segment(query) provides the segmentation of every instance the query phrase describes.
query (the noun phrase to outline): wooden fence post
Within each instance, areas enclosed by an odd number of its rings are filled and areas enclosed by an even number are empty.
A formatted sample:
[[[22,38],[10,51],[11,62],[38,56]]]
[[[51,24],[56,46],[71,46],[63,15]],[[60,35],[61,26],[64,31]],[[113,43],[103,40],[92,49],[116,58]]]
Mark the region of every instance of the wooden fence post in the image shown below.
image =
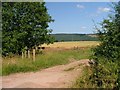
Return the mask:
[[[24,57],[24,52],[22,52],[22,60]]]
[[[28,57],[30,60],[30,50],[28,50]]]
[[[25,59],[27,56],[27,51],[25,49]]]
[[[35,48],[37,52],[38,48],[38,47],[36,46]]]
[[[33,48],[33,61],[35,61],[35,48]]]

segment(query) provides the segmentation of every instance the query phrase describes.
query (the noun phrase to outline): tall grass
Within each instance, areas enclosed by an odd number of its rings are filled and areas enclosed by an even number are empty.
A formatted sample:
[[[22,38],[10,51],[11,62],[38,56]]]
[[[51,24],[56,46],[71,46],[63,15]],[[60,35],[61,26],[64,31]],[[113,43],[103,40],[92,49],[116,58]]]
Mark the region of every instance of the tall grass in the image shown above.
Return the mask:
[[[43,52],[42,56],[41,54],[40,54],[36,56],[36,60],[37,61],[33,62],[32,59],[21,59],[21,57],[17,56],[19,57],[15,57],[10,59],[7,58],[3,60],[2,67],[2,75],[8,75],[12,73],[25,72],[33,71],[37,71],[45,68],[51,67],[56,65],[60,65],[69,63],[69,62],[71,58],[77,60],[89,58],[89,56],[91,52],[90,48],[86,48],[86,49],[75,50],[71,50],[55,51]]]
[[[95,88],[95,85],[92,84],[89,78],[90,78],[90,77],[93,72],[91,68],[87,66],[85,68],[84,66],[84,71],[82,71],[82,75],[79,76],[75,83],[73,83],[72,88]]]

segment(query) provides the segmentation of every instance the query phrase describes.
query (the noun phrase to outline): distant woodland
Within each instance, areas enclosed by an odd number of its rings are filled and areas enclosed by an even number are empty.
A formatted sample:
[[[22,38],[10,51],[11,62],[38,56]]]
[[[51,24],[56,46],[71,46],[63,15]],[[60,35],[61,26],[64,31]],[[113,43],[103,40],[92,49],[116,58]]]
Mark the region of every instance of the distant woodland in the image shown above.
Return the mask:
[[[65,41],[98,41],[97,35],[95,34],[52,34],[52,36],[54,36],[56,42]]]

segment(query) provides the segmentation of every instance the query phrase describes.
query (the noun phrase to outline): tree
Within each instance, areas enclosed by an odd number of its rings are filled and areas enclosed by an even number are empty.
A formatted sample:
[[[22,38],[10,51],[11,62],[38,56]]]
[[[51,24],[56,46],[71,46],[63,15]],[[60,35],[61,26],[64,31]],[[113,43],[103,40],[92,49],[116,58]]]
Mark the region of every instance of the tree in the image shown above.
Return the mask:
[[[99,39],[101,41],[100,45],[95,48],[94,51],[94,57],[93,59],[95,60],[94,69],[94,76],[93,74],[94,79],[97,83],[98,86],[102,86],[103,82],[106,82],[106,78],[104,79],[103,77],[107,76],[106,75],[110,76],[112,71],[113,75],[114,73],[114,77],[117,73],[118,77],[116,81],[117,82],[113,82],[114,84],[116,83],[116,87],[117,85],[120,89],[120,76],[119,78],[120,74],[120,0],[119,2],[114,4],[114,8],[112,8],[116,11],[115,12],[113,15],[109,16],[109,19],[104,19],[102,23],[101,22],[102,29],[98,29],[97,27]],[[106,68],[108,64],[109,68],[109,70],[107,69],[105,69],[105,66]],[[103,67],[101,64],[101,62],[104,66],[104,68]],[[108,81],[109,85],[111,81]],[[115,65],[113,66],[109,66],[110,65]]]
[[[5,55],[5,56],[11,54],[9,53],[17,54],[21,54],[22,50],[24,50],[26,46],[29,49],[34,48],[36,46],[40,45],[44,43],[53,43],[53,37],[49,34],[53,31],[48,29],[49,25],[47,24],[54,21],[49,14],[48,15],[47,9],[44,2],[2,2],[2,28],[3,31],[2,36],[2,54]]]
[[[2,9],[1,8],[2,4],[0,2],[0,53],[1,55],[2,43],[2,24],[1,26],[2,22],[2,17],[1,19],[2,15],[1,16],[2,12]]]
[[[116,4],[114,8],[115,10],[115,15],[113,16],[109,16],[109,19],[104,19],[102,23],[101,22],[102,29],[98,29],[97,27],[99,39],[101,42],[100,46],[99,46],[95,49],[98,49],[94,52],[96,52],[96,55],[105,57],[109,59],[119,59],[120,55],[119,52],[120,54],[120,20],[119,22],[120,18],[120,16],[119,12],[120,14],[118,7],[120,7],[119,3],[117,4]]]

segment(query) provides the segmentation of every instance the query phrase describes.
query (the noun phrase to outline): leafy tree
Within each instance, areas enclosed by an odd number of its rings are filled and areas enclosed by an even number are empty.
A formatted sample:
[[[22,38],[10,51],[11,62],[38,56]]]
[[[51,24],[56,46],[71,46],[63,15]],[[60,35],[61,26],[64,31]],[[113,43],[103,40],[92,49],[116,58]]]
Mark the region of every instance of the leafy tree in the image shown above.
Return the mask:
[[[2,18],[1,17],[2,17],[1,13],[2,15],[2,11],[1,7],[2,5],[0,1],[0,55],[1,54],[2,42],[2,24],[1,26],[2,22]]]
[[[116,4],[114,8],[115,10],[115,15],[113,16],[109,16],[109,19],[104,19],[102,23],[101,22],[102,29],[100,29],[96,28],[98,29],[98,33],[99,39],[101,42],[100,46],[99,46],[95,49],[98,49],[94,52],[96,52],[96,56],[98,55],[103,56],[109,59],[119,59],[120,55],[119,52],[120,54],[120,12],[118,11],[120,11],[119,7],[120,9],[120,4],[118,4],[120,3]]]
[[[98,29],[97,27],[99,39],[101,41],[100,45],[95,48],[94,50],[95,54],[94,52],[94,57],[93,59],[95,60],[94,69],[94,73],[93,75],[94,79],[98,86],[102,86],[105,81],[106,83],[106,78],[103,77],[107,76],[109,77],[114,74],[115,75],[113,76],[118,75],[118,78],[116,82],[112,82],[108,80],[108,83],[106,84],[110,84],[110,82],[116,84],[116,86],[120,87],[120,70],[119,72],[120,68],[120,62],[119,64],[120,58],[120,0],[119,2],[114,4],[114,8],[115,12],[113,15],[109,16],[109,19],[104,19],[102,23],[101,22],[102,29]],[[108,69],[105,68],[106,67],[108,67],[107,65],[109,65]],[[114,65],[112,66],[110,66],[110,65]],[[103,69],[103,65],[104,67]],[[112,71],[112,75],[111,73]]]
[[[2,40],[2,54],[5,55],[9,54],[10,53],[17,54],[21,54],[22,50],[24,50],[26,46],[29,50],[30,49],[36,46],[40,45],[44,43],[53,43],[53,38],[50,34],[52,30],[49,30],[48,27],[49,27],[48,23],[53,22],[53,20],[49,14],[48,15],[47,9],[44,2],[2,2],[2,25],[3,29]]]

